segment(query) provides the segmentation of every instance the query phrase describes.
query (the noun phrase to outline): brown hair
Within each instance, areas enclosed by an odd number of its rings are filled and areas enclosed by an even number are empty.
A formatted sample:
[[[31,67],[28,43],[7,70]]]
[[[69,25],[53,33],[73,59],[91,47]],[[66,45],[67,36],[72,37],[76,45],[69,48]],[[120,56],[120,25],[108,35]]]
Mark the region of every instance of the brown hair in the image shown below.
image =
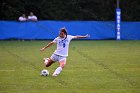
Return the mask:
[[[63,32],[66,36],[64,39],[64,41],[67,37],[67,31],[65,28],[61,28],[61,32]]]

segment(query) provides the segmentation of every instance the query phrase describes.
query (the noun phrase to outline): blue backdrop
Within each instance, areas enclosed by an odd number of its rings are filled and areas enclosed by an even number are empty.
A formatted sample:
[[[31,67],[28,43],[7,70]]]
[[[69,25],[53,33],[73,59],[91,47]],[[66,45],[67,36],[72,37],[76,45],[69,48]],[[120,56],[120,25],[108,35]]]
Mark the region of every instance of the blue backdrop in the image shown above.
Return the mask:
[[[50,21],[50,20],[48,21],[28,22],[7,21],[0,21],[0,39],[54,39],[57,35],[58,37],[59,29],[62,27],[66,27],[68,31],[69,34],[74,35],[81,35],[90,34],[91,37],[87,39],[94,39],[98,40],[103,39],[116,39],[116,35],[115,24],[114,20],[113,22],[95,21]],[[140,40],[140,22],[122,22],[121,25],[121,39],[126,40]]]

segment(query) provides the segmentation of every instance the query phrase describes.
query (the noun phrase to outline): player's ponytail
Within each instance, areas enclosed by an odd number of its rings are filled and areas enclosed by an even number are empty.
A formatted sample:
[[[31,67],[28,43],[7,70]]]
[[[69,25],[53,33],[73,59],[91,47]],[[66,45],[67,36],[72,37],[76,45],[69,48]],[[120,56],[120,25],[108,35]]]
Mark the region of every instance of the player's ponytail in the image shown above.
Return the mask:
[[[61,28],[61,32],[63,32],[66,36],[64,39],[64,41],[67,37],[67,31],[66,28]]]

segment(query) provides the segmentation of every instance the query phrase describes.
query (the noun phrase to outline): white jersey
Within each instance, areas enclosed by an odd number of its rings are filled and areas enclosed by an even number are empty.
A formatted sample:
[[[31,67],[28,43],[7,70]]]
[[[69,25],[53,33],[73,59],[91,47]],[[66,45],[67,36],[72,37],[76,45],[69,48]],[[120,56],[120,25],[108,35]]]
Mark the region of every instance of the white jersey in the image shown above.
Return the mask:
[[[19,21],[27,21],[27,18],[21,17],[19,17]]]
[[[71,35],[67,35],[67,37],[64,41],[64,38],[62,38],[58,37],[53,40],[54,43],[57,43],[57,48],[54,53],[54,54],[62,56],[68,56],[68,52],[69,46],[70,41],[75,37]]]
[[[31,20],[37,20],[37,17],[35,16],[28,16],[28,19]]]

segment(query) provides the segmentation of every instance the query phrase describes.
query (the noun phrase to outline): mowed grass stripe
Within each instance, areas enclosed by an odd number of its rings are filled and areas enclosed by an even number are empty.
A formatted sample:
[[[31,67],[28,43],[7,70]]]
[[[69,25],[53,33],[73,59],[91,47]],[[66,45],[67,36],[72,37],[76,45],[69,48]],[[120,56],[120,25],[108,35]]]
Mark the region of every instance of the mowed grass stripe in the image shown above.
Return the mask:
[[[56,68],[57,68],[58,64],[56,63],[52,65],[52,66],[48,68],[44,67],[42,60],[43,57],[50,57],[56,47],[56,45],[48,49],[44,52],[40,52],[39,50],[42,46],[46,45],[49,41],[26,41],[22,42],[18,41],[0,41],[0,71],[0,86],[0,93],[47,93],[86,93],[139,93],[140,89],[140,62],[139,63],[140,57],[140,41],[112,41],[108,40],[102,41],[96,41],[72,41],[69,48],[69,57],[67,58],[67,62],[66,66],[62,72],[58,77],[54,78],[51,75]],[[40,70],[48,69],[50,73],[50,76],[45,77],[40,76]],[[7,71],[9,70],[15,70],[13,71]]]
[[[17,59],[22,61],[23,65],[26,64],[27,66],[27,64],[31,65],[34,69],[39,70],[41,69],[39,68],[35,65],[35,64],[31,62],[31,59],[28,59],[24,57],[23,59],[22,55],[20,55],[10,51],[11,50],[4,48],[6,47],[2,47],[8,54],[9,52],[9,56],[10,55]]]

